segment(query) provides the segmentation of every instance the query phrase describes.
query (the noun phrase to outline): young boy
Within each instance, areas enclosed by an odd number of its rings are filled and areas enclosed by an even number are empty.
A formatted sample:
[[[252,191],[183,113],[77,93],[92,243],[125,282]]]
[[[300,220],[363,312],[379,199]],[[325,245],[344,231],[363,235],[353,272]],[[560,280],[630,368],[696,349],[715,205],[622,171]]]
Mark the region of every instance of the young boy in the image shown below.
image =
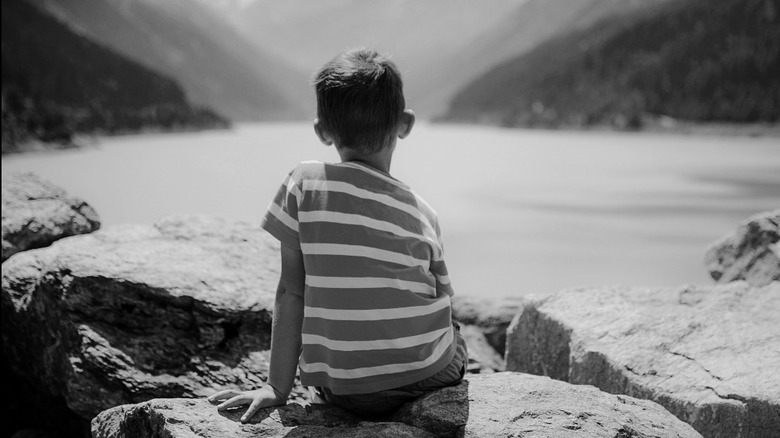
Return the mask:
[[[408,136],[416,120],[413,111],[405,109],[400,72],[392,61],[372,50],[360,49],[344,52],[326,64],[315,77],[318,117],[313,128],[324,145],[335,145],[341,163],[302,162],[287,177],[266,214],[262,226],[281,242],[282,271],[273,314],[271,361],[267,385],[254,391],[223,391],[209,397],[209,401],[222,401],[218,409],[250,405],[240,421],[247,422],[259,408],[284,404],[292,388],[297,364],[302,384],[313,388],[316,400],[328,402],[365,417],[381,416],[428,392],[460,382],[468,362],[465,342],[451,319],[451,287],[443,257],[443,249],[436,214],[413,190],[388,174],[397,139]]]

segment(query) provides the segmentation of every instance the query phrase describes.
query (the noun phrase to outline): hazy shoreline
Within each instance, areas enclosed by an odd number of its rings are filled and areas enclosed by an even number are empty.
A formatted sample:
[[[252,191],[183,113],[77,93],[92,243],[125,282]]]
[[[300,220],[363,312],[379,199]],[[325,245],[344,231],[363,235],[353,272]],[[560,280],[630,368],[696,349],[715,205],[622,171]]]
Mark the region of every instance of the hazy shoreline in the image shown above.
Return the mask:
[[[555,127],[533,126],[503,126],[496,124],[469,122],[452,122],[434,119],[430,120],[418,120],[418,123],[434,126],[463,127],[477,128],[482,127],[513,131],[533,131],[598,133],[645,134],[660,134],[694,136],[741,137],[761,137],[780,138],[780,124],[754,123],[741,124],[720,122],[704,123],[675,120],[671,126],[660,123],[647,124],[638,129],[620,129],[607,125],[596,125],[588,127],[577,127],[563,126]],[[104,139],[166,135],[193,134],[226,131],[234,131],[237,127],[248,126],[276,125],[310,123],[308,119],[298,120],[248,121],[231,122],[226,127],[194,127],[178,129],[155,129],[151,127],[138,131],[107,133],[77,134],[69,144],[48,143],[37,140],[32,140],[24,144],[17,150],[3,152],[2,157],[23,154],[88,148],[98,146]]]
[[[490,127],[511,130],[527,130],[577,132],[608,132],[641,134],[648,133],[657,133],[675,135],[745,137],[780,137],[780,123],[771,124],[767,123],[736,123],[718,122],[706,123],[675,120],[671,126],[660,123],[648,123],[640,128],[632,129],[621,129],[608,125],[596,125],[585,127],[581,127],[561,125],[556,127],[542,126],[505,126],[498,124],[461,121],[434,120],[426,121],[433,125],[453,126]]]

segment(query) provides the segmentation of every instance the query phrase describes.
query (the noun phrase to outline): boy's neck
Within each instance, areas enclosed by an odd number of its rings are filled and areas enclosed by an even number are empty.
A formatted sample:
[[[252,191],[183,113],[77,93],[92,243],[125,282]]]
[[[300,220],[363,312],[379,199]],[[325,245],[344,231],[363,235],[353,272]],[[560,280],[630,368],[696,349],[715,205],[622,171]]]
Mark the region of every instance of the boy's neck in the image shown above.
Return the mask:
[[[378,152],[370,154],[361,153],[350,149],[342,148],[336,148],[339,154],[342,162],[358,162],[373,168],[381,172],[390,175],[390,167],[394,150],[394,146],[385,148]]]

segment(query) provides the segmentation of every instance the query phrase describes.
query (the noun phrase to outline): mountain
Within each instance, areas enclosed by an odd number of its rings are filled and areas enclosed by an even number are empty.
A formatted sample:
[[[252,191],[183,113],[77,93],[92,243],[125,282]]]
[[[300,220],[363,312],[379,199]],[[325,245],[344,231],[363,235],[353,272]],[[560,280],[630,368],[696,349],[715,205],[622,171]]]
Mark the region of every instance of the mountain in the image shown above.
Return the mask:
[[[251,41],[311,74],[335,54],[349,47],[368,45],[391,54],[404,73],[407,101],[420,118],[431,118],[444,112],[455,93],[468,83],[502,62],[525,53],[548,38],[563,32],[586,27],[600,18],[643,8],[663,0],[493,0],[486,2],[467,0],[394,0],[320,0],[316,2],[305,0],[230,0],[218,2],[200,0],[211,5],[230,21]]]
[[[780,119],[780,25],[780,12],[776,0],[678,0],[658,4],[617,18],[608,16],[587,28],[558,36],[538,46],[526,54],[506,62],[470,83],[454,99],[444,120],[453,121],[483,122],[513,126],[581,126],[613,124],[623,127],[639,127],[645,120],[661,116],[697,121],[754,122],[777,123]]]
[[[224,127],[228,123],[212,111],[190,105],[181,89],[174,81],[127,59],[83,37],[26,0],[3,0],[2,5],[2,149],[4,153],[17,150],[30,140],[68,144],[76,133],[118,133],[150,130],[188,129],[206,127]]]
[[[397,62],[404,76],[407,102],[423,118],[429,117],[444,108],[445,99],[440,98],[429,101],[430,90],[446,84],[448,77],[440,76],[443,66],[452,65],[452,60],[461,59],[460,48],[489,31],[527,0],[493,0],[486,2],[467,0],[317,0],[266,0],[217,2],[202,0],[223,15],[249,40],[263,49],[283,59],[311,75],[336,54],[351,47],[368,46],[389,54]],[[309,102],[313,106],[313,91]]]
[[[207,105],[235,121],[303,119],[309,117],[304,101],[308,95],[308,76],[295,70],[280,59],[264,52],[255,45],[251,44],[220,16],[211,9],[194,0],[34,0],[42,7],[85,35],[125,56],[175,79],[181,83],[188,98],[197,105]]]
[[[509,60],[523,55],[549,39],[560,35],[587,28],[605,17],[616,19],[667,0],[528,0],[509,13],[487,31],[458,49],[460,55],[428,67],[431,74],[419,78],[418,90],[428,90],[422,101],[433,104],[433,116],[439,116],[445,112],[451,100],[462,88],[499,65]]]

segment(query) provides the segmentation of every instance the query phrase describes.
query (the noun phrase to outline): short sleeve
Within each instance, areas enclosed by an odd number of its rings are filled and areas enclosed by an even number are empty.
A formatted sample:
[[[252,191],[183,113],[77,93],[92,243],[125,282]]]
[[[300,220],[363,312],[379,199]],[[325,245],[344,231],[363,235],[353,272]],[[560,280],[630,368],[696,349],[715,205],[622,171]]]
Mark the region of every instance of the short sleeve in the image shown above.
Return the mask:
[[[300,248],[298,214],[298,210],[301,193],[299,183],[296,179],[297,172],[294,169],[285,179],[272,202],[270,204],[261,224],[261,227],[267,231],[273,236],[286,246],[298,249]]]

